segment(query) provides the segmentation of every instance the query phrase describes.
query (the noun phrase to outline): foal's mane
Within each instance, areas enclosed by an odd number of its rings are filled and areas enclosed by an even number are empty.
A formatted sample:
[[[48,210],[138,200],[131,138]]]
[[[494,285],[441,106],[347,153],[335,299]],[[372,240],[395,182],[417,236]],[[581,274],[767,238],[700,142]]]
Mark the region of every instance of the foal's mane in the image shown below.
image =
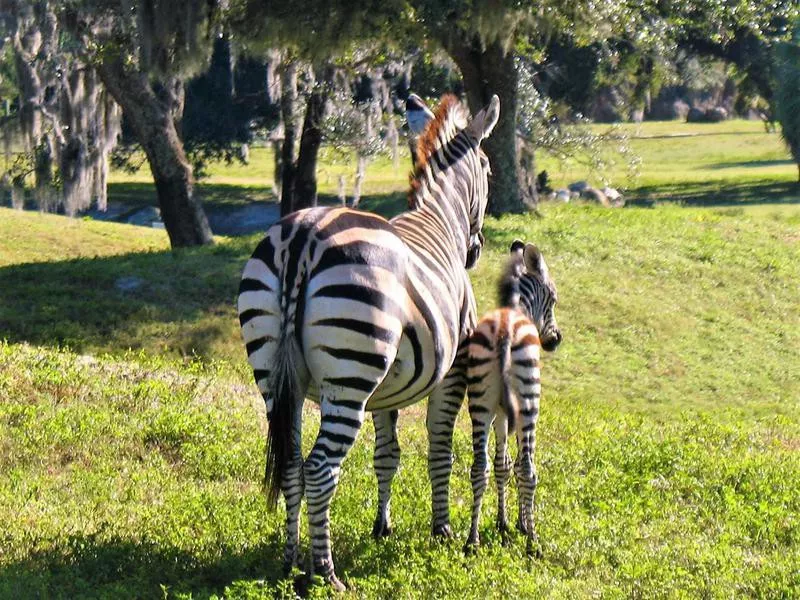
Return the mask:
[[[419,193],[430,165],[431,159],[436,152],[452,140],[467,124],[467,112],[457,97],[451,94],[446,94],[442,98],[434,113],[434,117],[427,125],[417,142],[416,162],[410,178],[410,187],[408,195],[408,206],[410,210],[419,207]]]
[[[506,264],[498,284],[498,292],[499,306],[509,308],[515,308],[519,306],[520,298],[520,279],[525,269],[522,253],[513,253],[507,260]]]

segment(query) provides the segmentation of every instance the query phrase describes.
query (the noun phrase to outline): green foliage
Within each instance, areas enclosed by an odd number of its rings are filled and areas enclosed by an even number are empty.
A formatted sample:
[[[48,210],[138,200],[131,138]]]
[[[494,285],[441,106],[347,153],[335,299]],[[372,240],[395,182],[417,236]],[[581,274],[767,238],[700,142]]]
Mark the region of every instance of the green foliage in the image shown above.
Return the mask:
[[[795,23],[794,35],[791,41],[782,43],[777,47],[776,66],[777,73],[775,102],[776,106],[776,117],[781,126],[782,134],[800,171],[800,17]]]
[[[381,1],[374,0],[358,2],[332,2],[325,0],[295,0],[290,3],[271,2],[267,3],[254,0],[234,0],[228,10],[228,22],[241,37],[256,46],[278,47],[286,49],[303,58],[318,61],[345,54],[376,40],[395,40],[402,39],[409,24],[405,3],[399,0]]]
[[[16,73],[14,68],[12,47],[10,43],[4,43],[0,42],[0,101],[12,101],[17,97],[18,93],[16,78]],[[0,124],[2,124],[2,117],[8,116],[4,112],[0,112]],[[0,26],[0,35],[5,34]],[[0,105],[0,111],[4,111],[4,107]]]
[[[542,150],[563,165],[567,160],[586,165],[593,176],[608,177],[608,167],[621,160],[627,164],[630,178],[635,177],[639,159],[631,151],[627,136],[617,127],[602,131],[595,127],[591,127],[589,121],[580,116],[568,116],[563,125],[550,99],[539,93],[535,85],[535,77],[531,66],[519,59],[515,62],[518,73],[518,98],[517,131],[526,145],[535,150]]]

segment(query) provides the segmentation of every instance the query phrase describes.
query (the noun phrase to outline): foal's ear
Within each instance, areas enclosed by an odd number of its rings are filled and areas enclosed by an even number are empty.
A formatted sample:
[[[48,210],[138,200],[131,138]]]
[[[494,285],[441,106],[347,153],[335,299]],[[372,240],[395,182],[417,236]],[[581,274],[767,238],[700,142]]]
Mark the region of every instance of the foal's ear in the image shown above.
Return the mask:
[[[524,260],[526,267],[529,272],[540,274],[545,280],[549,278],[548,268],[540,251],[534,244],[526,244],[523,252]]]
[[[489,136],[497,123],[499,118],[499,107],[500,103],[498,95],[493,95],[489,105],[480,111],[472,120],[467,128],[468,132],[479,142]]]
[[[515,239],[512,243],[510,247],[510,253],[513,254],[517,252],[522,251],[525,247],[525,243],[518,239]]]

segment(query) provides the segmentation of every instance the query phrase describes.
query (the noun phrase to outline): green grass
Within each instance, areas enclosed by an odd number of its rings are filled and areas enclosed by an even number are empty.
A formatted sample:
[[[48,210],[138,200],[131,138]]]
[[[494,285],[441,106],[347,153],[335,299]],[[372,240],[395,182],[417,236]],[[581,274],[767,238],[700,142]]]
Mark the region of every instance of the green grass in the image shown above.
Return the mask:
[[[697,205],[747,205],[780,204],[784,211],[799,212],[800,192],[797,185],[797,169],[778,133],[766,133],[762,122],[733,120],[716,124],[694,124],[675,121],[617,125],[614,129],[630,138],[631,151],[642,161],[635,178],[619,155],[606,153],[607,167],[600,172],[594,172],[579,160],[560,161],[540,151],[536,168],[548,170],[554,187],[562,187],[572,182],[585,179],[599,186],[605,181],[624,191],[629,202],[648,205],[657,202]],[[237,163],[209,165],[207,177],[201,180],[197,188],[207,207],[222,209],[272,199],[273,156],[271,149],[252,147],[248,166]],[[370,210],[385,206],[388,200],[402,206],[410,164],[406,146],[401,144],[399,164],[395,166],[388,157],[380,157],[369,164],[363,189],[364,203]],[[109,199],[133,204],[156,204],[154,188],[146,165],[135,174],[117,173],[110,177]],[[335,202],[340,175],[345,175],[347,194],[351,197],[355,163],[323,148],[318,175],[319,192],[324,202]],[[605,132],[609,127],[597,125],[594,129]]]
[[[607,211],[593,206],[543,205],[544,218],[522,215],[486,220],[488,247],[473,277],[481,311],[494,305],[494,279],[515,236],[538,243],[559,287],[558,319],[566,340],[546,362],[537,455],[540,480],[537,521],[545,555],[539,560],[526,559],[521,538],[504,548],[492,530],[494,499],[490,488],[481,530],[486,545],[475,558],[460,552],[469,525],[471,452],[468,419],[462,413],[456,433],[452,504],[457,541],[441,545],[430,540],[423,406],[413,406],[401,415],[402,460],[393,499],[394,537],[378,544],[369,537],[377,493],[371,465],[373,427],[368,423],[345,465],[332,516],[335,559],[352,597],[786,597],[800,595],[800,314],[797,309],[800,258],[799,217],[794,213],[668,206]],[[220,238],[216,247],[171,252],[162,231],[2,210],[0,214],[0,337],[0,439],[0,597],[187,597],[268,598],[289,594],[290,584],[278,578],[282,549],[282,513],[268,513],[259,485],[263,472],[264,409],[247,372],[234,309],[239,274],[258,237]],[[308,408],[304,436],[307,448],[315,433],[317,414]],[[115,286],[120,277],[139,277],[141,286],[125,293]]]
[[[637,176],[631,177],[630,171],[619,156],[609,155],[607,159],[608,167],[601,173],[593,173],[585,166],[573,160],[559,161],[541,154],[539,167],[547,169],[556,185],[565,185],[570,182],[585,179],[598,185],[605,179],[614,187],[624,190],[629,201],[634,203],[675,202],[693,205],[748,205],[768,203],[797,204],[800,199],[797,183],[797,168],[778,133],[767,133],[760,122],[735,120],[714,124],[698,124],[672,121],[617,125],[614,129],[628,137],[631,151],[641,161]],[[610,128],[597,125],[592,128],[605,132]]]
[[[760,124],[737,121],[716,125],[663,124],[624,125],[643,161],[639,180],[629,181],[621,164],[605,174],[635,202],[660,206],[610,211],[591,206],[542,204],[543,218],[521,215],[486,220],[488,247],[472,276],[481,312],[494,305],[496,276],[514,237],[537,242],[559,287],[558,319],[566,340],[546,362],[537,455],[540,480],[536,520],[545,555],[527,560],[521,538],[504,548],[492,530],[494,498],[490,485],[481,532],[486,545],[475,558],[460,552],[469,525],[471,451],[468,419],[462,413],[456,430],[452,504],[457,541],[440,545],[430,539],[423,405],[408,408],[401,416],[402,465],[394,489],[395,536],[378,544],[369,535],[377,497],[371,464],[373,428],[368,422],[347,462],[333,509],[334,552],[338,571],[351,589],[347,597],[648,597],[797,597],[800,593],[800,343],[800,208],[795,169],[777,135],[764,133]],[[0,597],[96,597],[267,598],[292,596],[290,582],[279,580],[283,515],[268,513],[261,491],[265,424],[263,405],[248,374],[234,308],[240,270],[260,237],[218,238],[216,247],[171,251],[164,231],[0,209],[0,530]],[[212,166],[199,191],[217,211],[270,199],[271,153],[253,148],[250,165]],[[405,204],[407,156],[397,168],[384,158],[370,165],[362,207],[390,216]],[[132,204],[154,203],[152,182],[142,173],[113,175],[109,197]],[[319,178],[321,194],[331,201],[341,172],[351,176],[354,166],[325,154]],[[598,175],[540,156],[557,185]],[[318,417],[311,406],[306,412],[305,447],[313,442]]]

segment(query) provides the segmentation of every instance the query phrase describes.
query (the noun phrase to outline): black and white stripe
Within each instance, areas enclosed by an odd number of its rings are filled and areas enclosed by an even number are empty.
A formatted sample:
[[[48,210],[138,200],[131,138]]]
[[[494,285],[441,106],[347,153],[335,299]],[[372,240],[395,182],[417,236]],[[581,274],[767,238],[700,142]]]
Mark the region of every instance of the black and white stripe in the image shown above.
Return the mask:
[[[244,268],[238,303],[242,333],[255,379],[265,399],[269,424],[266,479],[269,500],[274,504],[281,488],[287,503],[285,567],[290,570],[298,556],[300,506],[303,495],[307,498],[314,571],[339,589],[343,587],[334,574],[329,531],[329,504],[337,485],[341,463],[354,441],[367,411],[373,411],[376,434],[375,466],[379,485],[379,508],[373,531],[378,536],[390,533],[389,494],[400,453],[396,432],[397,410],[430,395],[428,417],[435,530],[449,532],[447,493],[451,460],[452,427],[466,388],[466,339],[475,321],[475,301],[464,266],[476,259],[487,198],[488,163],[479,146],[495,125],[500,111],[497,97],[468,124],[465,113],[454,97],[446,97],[420,140],[418,160],[409,197],[410,210],[389,221],[376,215],[345,208],[313,208],[290,214],[270,228]],[[321,425],[314,447],[304,462],[300,449],[301,406],[307,396],[320,402]]]
[[[517,481],[519,496],[518,528],[527,535],[528,552],[532,553],[536,536],[533,519],[534,499],[537,477],[534,461],[536,426],[541,395],[540,347],[553,351],[561,341],[561,334],[555,321],[554,308],[557,299],[555,287],[541,253],[533,245],[515,241],[511,248],[511,256],[500,286],[501,308],[487,313],[479,322],[470,339],[468,349],[468,399],[473,431],[473,448],[474,460],[471,471],[473,494],[472,522],[467,544],[468,550],[479,545],[478,526],[483,495],[489,478],[488,438],[490,427],[494,426],[496,445],[494,468],[498,497],[497,527],[503,536],[507,534],[506,489],[512,466],[507,443],[509,430],[517,436],[518,454],[513,466]]]

